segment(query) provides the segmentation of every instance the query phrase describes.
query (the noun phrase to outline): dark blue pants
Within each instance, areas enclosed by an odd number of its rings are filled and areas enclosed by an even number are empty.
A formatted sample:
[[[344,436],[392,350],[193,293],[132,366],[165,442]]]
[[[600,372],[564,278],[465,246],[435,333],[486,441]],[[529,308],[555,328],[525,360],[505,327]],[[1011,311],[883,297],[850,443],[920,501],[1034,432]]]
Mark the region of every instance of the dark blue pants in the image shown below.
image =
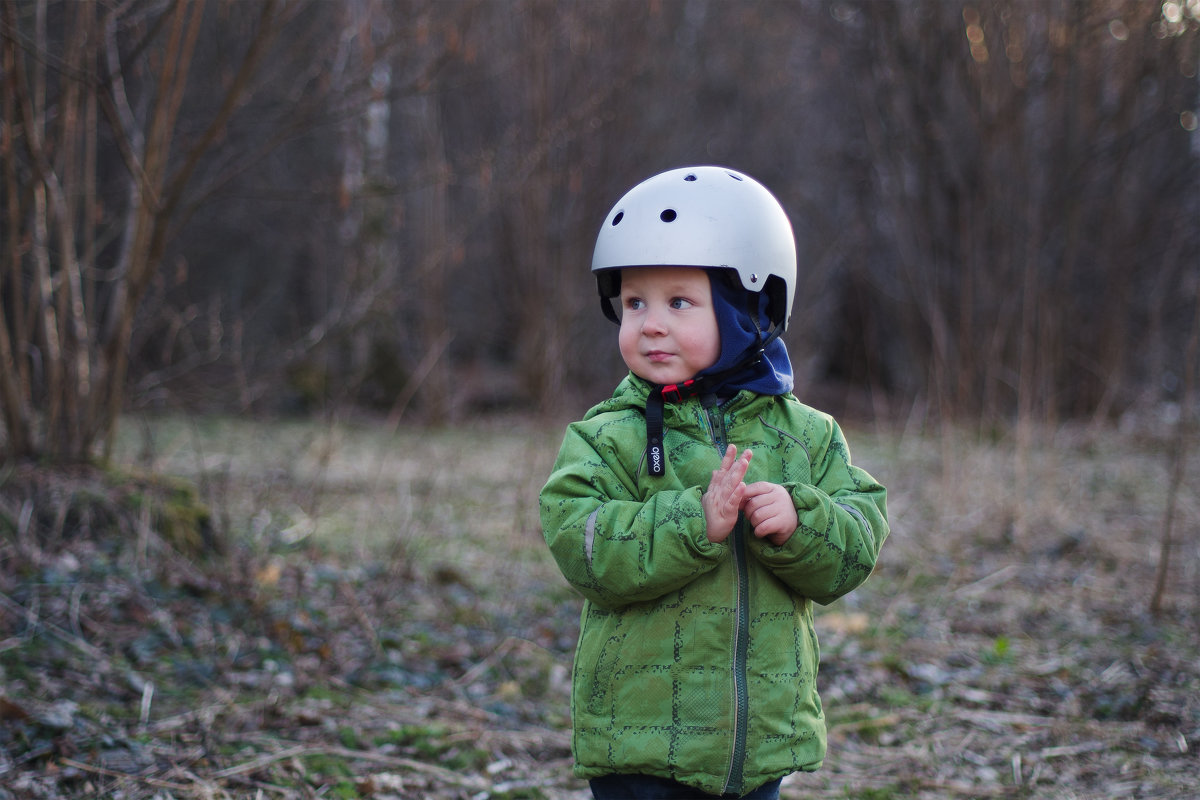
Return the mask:
[[[589,781],[594,800],[708,800],[718,796],[708,794],[692,787],[663,778],[643,775],[609,775]],[[778,800],[781,780],[775,780],[764,785],[742,798],[742,800]],[[724,795],[731,798],[735,795]]]

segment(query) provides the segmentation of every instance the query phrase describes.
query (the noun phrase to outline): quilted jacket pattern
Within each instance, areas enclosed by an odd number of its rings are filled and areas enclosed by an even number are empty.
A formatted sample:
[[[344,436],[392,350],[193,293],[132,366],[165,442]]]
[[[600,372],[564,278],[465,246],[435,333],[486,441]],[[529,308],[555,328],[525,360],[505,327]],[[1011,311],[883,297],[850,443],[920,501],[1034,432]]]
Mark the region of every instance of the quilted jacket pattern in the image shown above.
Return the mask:
[[[540,510],[545,539],[564,576],[585,598],[573,675],[572,705],[575,772],[584,779],[614,773],[650,774],[673,779],[715,794],[745,794],[769,780],[820,767],[826,750],[824,717],[816,686],[819,651],[813,624],[813,602],[827,604],[858,586],[870,575],[888,530],[885,489],[852,462],[842,433],[833,418],[801,404],[793,395],[758,395],[745,390],[719,406],[714,398],[695,398],[665,407],[668,472],[660,478],[647,474],[644,408],[650,385],[630,374],[612,395],[567,429],[557,461],[541,494]],[[741,520],[726,543],[707,541],[701,498],[728,442],[755,451],[745,482],[768,480],[788,487],[798,511],[799,529],[782,547],[757,539]]]

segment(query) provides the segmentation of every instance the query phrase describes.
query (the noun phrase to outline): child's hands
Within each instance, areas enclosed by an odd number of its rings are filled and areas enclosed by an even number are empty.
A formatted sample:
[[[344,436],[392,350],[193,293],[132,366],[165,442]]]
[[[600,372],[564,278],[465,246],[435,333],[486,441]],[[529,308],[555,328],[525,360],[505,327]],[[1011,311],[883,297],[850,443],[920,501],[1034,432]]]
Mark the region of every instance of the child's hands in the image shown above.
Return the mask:
[[[775,546],[782,546],[792,535],[798,526],[798,516],[790,493],[782,486],[764,481],[753,483],[745,487],[743,503],[743,512],[753,528],[755,536],[766,539]]]
[[[744,513],[758,538],[766,539],[776,546],[782,546],[793,534],[798,526],[798,516],[790,494],[785,488],[777,484],[761,481],[746,485],[743,481],[752,457],[752,450],[746,449],[738,458],[736,445],[729,444],[719,469],[714,470],[709,488],[701,497],[705,514],[707,539],[715,543],[722,542],[730,535],[740,512]]]
[[[702,503],[706,520],[706,532],[708,540],[715,543],[723,542],[730,534],[736,521],[748,488],[743,481],[753,454],[748,448],[738,458],[736,446],[729,444],[719,469],[713,471],[712,478],[708,490],[702,494]]]

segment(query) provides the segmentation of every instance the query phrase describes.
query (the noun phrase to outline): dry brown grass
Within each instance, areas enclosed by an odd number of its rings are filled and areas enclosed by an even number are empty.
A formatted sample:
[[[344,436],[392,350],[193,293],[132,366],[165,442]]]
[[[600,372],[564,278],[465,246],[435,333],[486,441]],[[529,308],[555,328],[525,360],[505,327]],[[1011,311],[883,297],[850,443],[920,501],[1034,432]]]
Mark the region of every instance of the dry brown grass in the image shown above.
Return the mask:
[[[569,775],[567,683],[579,604],[545,553],[537,523],[536,495],[557,449],[560,427],[506,419],[450,430],[385,430],[366,425],[168,419],[127,423],[121,461],[195,480],[233,548],[228,556],[198,567],[213,584],[180,575],[177,558],[152,560],[92,537],[67,537],[52,549],[0,536],[0,722],[0,797],[171,797],[584,798],[587,791]],[[1166,496],[1166,438],[1153,430],[1103,431],[1063,426],[1038,433],[1023,457],[1006,434],[982,444],[974,433],[849,430],[855,459],[887,484],[893,532],[876,575],[861,589],[821,613],[822,677],[832,747],[823,771],[785,781],[785,798],[1192,797],[1200,769],[1200,638],[1197,627],[1200,458],[1192,457],[1178,502],[1176,550],[1164,615],[1148,615]]]
[[[1116,432],[1066,426],[1039,434],[1023,458],[1008,438],[985,445],[954,430],[937,437],[882,436],[859,448],[859,460],[880,472],[889,488],[893,533],[873,581],[824,617],[823,686],[831,723],[831,754],[823,772],[791,781],[796,797],[1193,797],[1200,770],[1196,752],[1200,731],[1200,627],[1197,623],[1197,533],[1200,528],[1195,457],[1176,513],[1187,544],[1175,550],[1166,615],[1149,616],[1166,496],[1167,462],[1164,439],[1147,430]]]

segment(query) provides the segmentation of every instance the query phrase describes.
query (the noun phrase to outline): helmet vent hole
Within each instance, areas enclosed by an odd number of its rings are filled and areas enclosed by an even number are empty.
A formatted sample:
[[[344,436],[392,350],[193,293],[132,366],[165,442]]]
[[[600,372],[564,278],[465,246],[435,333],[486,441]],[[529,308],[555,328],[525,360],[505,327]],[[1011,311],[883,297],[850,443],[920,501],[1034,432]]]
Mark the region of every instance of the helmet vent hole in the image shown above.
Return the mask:
[[[684,179],[684,180],[689,182],[693,182],[697,180],[697,176],[694,174],[688,174]]]
[[[613,218],[611,223],[612,227],[618,225],[622,220],[624,215],[624,211],[619,211]]]
[[[757,283],[758,281],[758,275],[756,274],[752,274],[751,273],[750,278],[751,283]]]
[[[668,223],[673,222],[677,218],[677,214],[675,210],[669,208],[662,211],[659,218],[664,222]]]
[[[742,176],[732,173],[727,173],[730,177],[740,182],[743,180]]]

